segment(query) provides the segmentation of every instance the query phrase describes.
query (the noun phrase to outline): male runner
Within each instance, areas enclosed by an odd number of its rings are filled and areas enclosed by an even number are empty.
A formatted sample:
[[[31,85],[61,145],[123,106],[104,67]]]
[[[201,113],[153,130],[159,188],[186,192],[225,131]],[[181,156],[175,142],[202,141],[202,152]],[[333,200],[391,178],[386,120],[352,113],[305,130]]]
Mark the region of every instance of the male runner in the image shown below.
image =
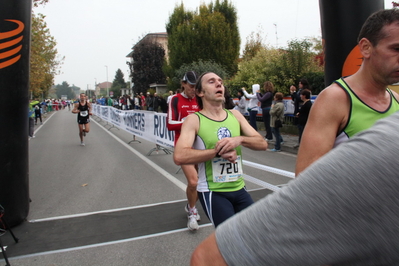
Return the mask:
[[[188,115],[200,111],[195,96],[195,86],[197,79],[197,75],[194,71],[190,71],[184,74],[181,84],[183,91],[173,96],[170,101],[167,116],[167,128],[171,131],[175,131],[175,147],[179,137],[183,121]],[[188,223],[187,225],[190,230],[198,230],[199,227],[197,221],[201,220],[195,205],[198,199],[196,187],[197,189],[198,178],[197,171],[194,164],[192,165],[182,165],[182,169],[186,177],[188,184],[187,183],[186,193],[188,202],[185,208],[188,218]]]
[[[92,115],[92,111],[91,113],[92,108],[91,104],[86,100],[86,95],[83,93],[81,93],[79,102],[74,104],[74,108],[72,111],[72,113],[78,114],[77,119],[78,124],[79,128],[79,135],[81,142],[80,146],[85,146],[85,144],[83,140],[83,138],[90,130],[90,120],[89,116]]]
[[[358,36],[358,46],[362,55],[362,63],[358,71],[351,76],[339,79],[321,92],[315,101],[309,114],[309,118],[303,133],[297,159],[296,170],[297,175],[314,162],[333,148],[358,133],[372,126],[377,120],[388,116],[399,110],[398,94],[388,89],[388,85],[399,82],[399,10],[396,8],[377,11],[369,17],[364,24]]]
[[[267,144],[261,135],[250,125],[242,114],[236,110],[228,110],[223,108],[225,101],[225,90],[222,79],[214,73],[208,72],[201,75],[198,80],[195,88],[200,111],[188,116],[182,126],[181,135],[175,147],[174,158],[175,163],[183,166],[187,164],[198,164],[198,174],[199,178],[197,189],[202,206],[208,217],[216,227],[228,218],[252,204],[253,200],[245,189],[245,184],[243,179],[241,145],[254,150],[267,150]]]

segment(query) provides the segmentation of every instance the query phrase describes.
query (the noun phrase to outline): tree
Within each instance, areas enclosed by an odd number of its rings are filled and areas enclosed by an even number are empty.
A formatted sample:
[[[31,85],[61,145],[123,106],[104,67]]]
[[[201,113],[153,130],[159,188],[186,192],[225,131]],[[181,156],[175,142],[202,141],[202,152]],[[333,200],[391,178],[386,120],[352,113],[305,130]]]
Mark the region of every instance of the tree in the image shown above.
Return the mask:
[[[122,88],[126,88],[126,83],[124,79],[124,75],[122,71],[119,68],[116,72],[111,88],[111,91],[113,91],[115,96],[121,96],[120,89]]]
[[[36,15],[32,13],[31,51],[30,60],[30,89],[34,97],[46,96],[49,90],[53,84],[54,76],[59,73],[59,68],[62,63],[63,58],[57,59],[58,52],[56,48],[56,42],[53,36],[51,36],[50,32],[44,20],[45,16],[41,14]]]
[[[203,4],[200,6],[198,12],[186,11],[184,7],[183,3],[175,8],[166,26],[168,36],[169,64],[173,74],[178,69],[184,64],[189,64],[200,60],[207,61],[211,60],[221,65],[232,75],[237,71],[240,43],[240,38],[237,23],[237,15],[236,10],[232,4],[227,0],[222,1],[216,0],[216,3],[211,3],[207,6]]]
[[[228,83],[234,92],[243,86],[249,87],[253,84],[262,84],[266,81],[271,81],[274,85],[277,91],[288,94],[290,85],[297,84],[301,78],[307,78],[313,89],[317,88],[317,90],[312,90],[312,93],[318,93],[324,86],[324,78],[323,68],[316,59],[318,52],[318,42],[312,42],[307,39],[302,40],[293,40],[289,42],[287,50],[268,48],[263,45],[254,57],[244,60],[239,65],[239,71],[235,77]]]
[[[132,55],[133,59],[133,63],[129,65],[131,69],[133,86],[135,93],[146,92],[149,87],[150,83],[158,83],[163,84],[166,82],[164,73],[162,69],[165,55],[165,51],[160,44],[154,41],[148,40],[143,40],[134,46],[133,54]]]
[[[65,81],[60,85],[61,84],[56,85],[56,94],[58,99],[59,99],[64,95],[66,95],[68,99],[74,99],[76,96],[72,89],[66,81]]]
[[[181,80],[185,73],[189,71],[194,71],[199,75],[205,72],[213,72],[220,76],[221,78],[226,79],[229,77],[228,71],[221,65],[215,62],[210,60],[208,61],[204,61],[200,59],[199,61],[188,64],[183,64],[179,69],[175,71],[174,77],[171,81],[172,86],[173,85],[171,90],[174,90],[180,87]]]
[[[48,3],[49,0],[33,0],[33,5],[34,7],[38,7],[40,5],[46,5],[44,4]]]
[[[244,50],[243,51],[243,55],[242,60],[249,60],[256,56],[256,55],[262,48],[266,48],[266,47],[263,42],[263,40],[260,33],[259,32],[255,34],[253,31],[247,38],[247,39]]]

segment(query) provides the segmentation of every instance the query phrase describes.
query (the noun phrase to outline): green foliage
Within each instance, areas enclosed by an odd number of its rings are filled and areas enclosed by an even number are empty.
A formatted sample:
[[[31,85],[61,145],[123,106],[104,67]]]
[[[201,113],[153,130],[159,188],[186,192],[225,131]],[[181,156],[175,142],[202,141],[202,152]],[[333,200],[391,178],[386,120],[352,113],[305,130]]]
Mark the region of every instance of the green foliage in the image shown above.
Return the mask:
[[[326,87],[324,81],[324,72],[309,72],[307,73],[303,73],[303,78],[307,79],[307,80],[311,86],[311,90],[313,95],[317,95],[318,94]],[[299,80],[298,80],[296,84],[298,84]]]
[[[253,31],[247,38],[247,40],[243,51],[243,55],[242,60],[247,61],[251,59],[256,56],[257,53],[263,48],[268,48],[263,44],[263,40],[259,31],[256,35]]]
[[[145,93],[149,87],[150,83],[158,83],[162,84],[166,83],[165,76],[163,72],[163,67],[165,52],[161,45],[155,42],[149,41],[142,41],[135,46],[132,57],[133,57],[133,64],[130,64],[131,71],[132,75],[132,81],[134,85],[134,92],[138,93],[142,92]]]
[[[222,1],[216,0],[216,2],[208,5],[202,4],[196,12],[186,11],[183,2],[180,6],[176,6],[166,26],[168,37],[169,61],[170,69],[166,69],[169,75],[179,69],[182,65],[201,61],[212,61],[224,67],[230,74],[234,74],[237,70],[237,66],[240,46],[240,38],[237,23],[237,15],[236,10],[232,4],[227,0]],[[167,76],[172,79],[174,76]]]
[[[174,90],[180,87],[180,83],[182,78],[186,72],[190,71],[194,71],[199,75],[205,72],[213,72],[220,76],[220,77],[224,79],[228,79],[228,71],[221,65],[212,61],[204,61],[200,59],[199,61],[188,64],[184,64],[177,70],[175,72],[174,78],[170,79],[168,85],[169,90]]]
[[[256,43],[252,37],[246,47],[255,47],[251,44],[257,44],[256,49],[256,53],[251,52],[249,56],[242,60],[239,65],[239,71],[235,77],[229,81],[229,85],[234,93],[241,87],[250,88],[252,84],[258,84],[262,85],[265,81],[271,81],[274,85],[276,90],[285,94],[289,94],[289,87],[294,84],[298,84],[299,79],[303,78],[307,78],[312,88],[314,88],[311,93],[315,94],[324,88],[323,69],[315,59],[317,55],[314,41],[312,42],[307,39],[301,40],[294,40],[290,41],[286,50],[280,49],[269,48],[257,42]]]
[[[56,94],[58,99],[60,99],[62,95],[67,95],[67,98],[70,99],[74,99],[76,96],[72,89],[66,81],[65,81],[60,85],[61,84],[56,85]]]
[[[54,76],[59,73],[59,69],[64,58],[59,59],[57,58],[58,54],[56,47],[56,42],[54,38],[50,33],[46,23],[44,20],[45,16],[41,14],[36,15],[32,14],[31,48],[30,63],[30,89],[32,92],[34,97],[41,97],[42,93],[45,97],[53,84]]]
[[[112,91],[114,92],[114,96],[121,96],[120,88],[126,88],[126,83],[124,79],[124,75],[122,71],[119,68],[116,72],[112,85],[110,89],[110,91]]]
[[[33,5],[34,7],[38,7],[39,5],[43,5],[47,4],[49,0],[33,0]]]

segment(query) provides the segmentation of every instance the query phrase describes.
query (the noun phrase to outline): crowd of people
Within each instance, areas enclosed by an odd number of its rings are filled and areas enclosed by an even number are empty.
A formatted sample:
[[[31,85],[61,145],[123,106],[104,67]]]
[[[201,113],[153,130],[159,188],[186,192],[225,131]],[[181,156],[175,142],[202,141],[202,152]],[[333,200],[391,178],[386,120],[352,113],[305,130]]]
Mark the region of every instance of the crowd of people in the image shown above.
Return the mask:
[[[96,103],[102,105],[112,106],[118,109],[123,110],[143,110],[159,112],[166,113],[168,108],[167,101],[164,96],[160,95],[156,92],[153,93],[147,92],[145,97],[142,91],[141,93],[136,93],[134,97],[132,97],[129,95],[125,95],[118,97],[114,98],[108,97],[101,97],[95,101]]]
[[[40,121],[41,126],[43,123],[43,118],[42,116],[49,112],[63,110],[67,108],[71,111],[71,106],[74,102],[72,100],[58,99],[47,99],[40,101],[36,98],[29,101],[29,108],[28,112],[29,126],[28,136],[31,138],[35,138],[34,131],[34,126]]]

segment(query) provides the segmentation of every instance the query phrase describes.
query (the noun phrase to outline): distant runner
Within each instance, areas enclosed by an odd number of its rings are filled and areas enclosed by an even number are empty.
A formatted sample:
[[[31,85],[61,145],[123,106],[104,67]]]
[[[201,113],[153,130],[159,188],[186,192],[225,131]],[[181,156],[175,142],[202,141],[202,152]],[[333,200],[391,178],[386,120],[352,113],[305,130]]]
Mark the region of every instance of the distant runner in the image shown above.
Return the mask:
[[[91,113],[92,108],[91,104],[86,100],[86,96],[83,92],[80,95],[80,100],[79,102],[74,104],[74,108],[72,111],[72,113],[78,114],[77,119],[78,124],[79,128],[79,135],[81,142],[80,146],[85,146],[83,139],[90,130],[90,120],[89,116],[92,115],[92,111]]]

